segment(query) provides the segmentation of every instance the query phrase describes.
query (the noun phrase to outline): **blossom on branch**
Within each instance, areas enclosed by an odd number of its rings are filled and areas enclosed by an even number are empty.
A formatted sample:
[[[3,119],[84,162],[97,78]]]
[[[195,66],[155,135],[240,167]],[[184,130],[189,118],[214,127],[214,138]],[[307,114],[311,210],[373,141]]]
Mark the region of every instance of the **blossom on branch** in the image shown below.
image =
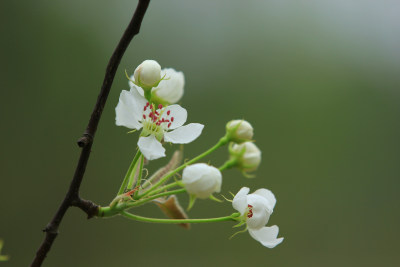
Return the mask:
[[[283,241],[283,238],[277,238],[279,230],[278,226],[275,225],[270,227],[265,226],[267,223],[275,205],[276,201],[274,194],[269,189],[257,189],[253,194],[248,194],[250,189],[244,186],[235,196],[232,202],[233,208],[237,210],[241,215],[242,223],[246,223],[248,232],[253,238],[261,243],[264,247],[272,248],[279,244]]]
[[[208,165],[204,163],[199,163],[187,166],[183,171],[182,176],[182,181],[188,193],[196,197],[204,199],[209,197],[215,192],[219,193],[221,189],[222,179],[222,175],[220,171],[216,168]]]
[[[165,107],[160,104],[156,107],[154,104],[150,104],[144,97],[139,94],[135,87],[129,91],[123,90],[120,95],[119,101],[116,110],[116,126],[124,126],[128,128],[138,130],[142,129],[138,143],[139,148],[142,154],[149,160],[157,159],[165,156],[165,150],[161,143],[162,141],[178,144],[186,144],[191,142],[197,138],[201,133],[204,125],[197,123],[193,123],[183,126],[187,119],[187,110],[176,104]]]
[[[173,104],[178,102],[182,98],[184,91],[185,80],[183,72],[177,71],[172,68],[165,68],[161,70],[161,77],[165,77],[161,81],[156,87],[152,89],[152,101],[163,104]],[[136,79],[133,74],[130,78],[129,85],[131,89],[134,88],[143,96],[144,92],[142,88],[135,86]]]

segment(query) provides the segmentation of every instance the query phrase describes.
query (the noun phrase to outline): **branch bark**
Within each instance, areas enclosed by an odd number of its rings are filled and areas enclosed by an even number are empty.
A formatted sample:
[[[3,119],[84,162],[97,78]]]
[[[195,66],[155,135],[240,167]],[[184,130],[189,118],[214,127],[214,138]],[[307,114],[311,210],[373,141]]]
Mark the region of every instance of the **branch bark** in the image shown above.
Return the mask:
[[[97,214],[99,206],[88,200],[80,199],[79,192],[80,188],[90,154],[92,145],[99,121],[110,91],[114,78],[122,57],[134,36],[138,34],[145,14],[149,4],[150,0],[139,0],[134,15],[112,55],[107,66],[103,83],[95,106],[86,129],[82,137],[78,140],[78,144],[82,149],[80,157],[72,180],[68,191],[65,197],[53,218],[43,231],[46,233],[45,239],[37,251],[36,256],[31,264],[32,267],[36,267],[41,266],[54,241],[58,234],[58,228],[65,214],[69,207],[74,206],[78,207],[84,211],[90,218]]]

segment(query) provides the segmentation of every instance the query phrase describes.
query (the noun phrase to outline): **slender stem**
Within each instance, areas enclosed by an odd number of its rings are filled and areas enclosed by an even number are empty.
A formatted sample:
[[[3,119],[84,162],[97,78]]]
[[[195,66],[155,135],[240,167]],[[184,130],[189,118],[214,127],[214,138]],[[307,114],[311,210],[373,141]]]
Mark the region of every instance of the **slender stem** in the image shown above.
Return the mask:
[[[165,219],[151,218],[135,215],[125,211],[121,211],[120,214],[130,219],[139,221],[155,223],[177,224],[186,223],[208,223],[212,222],[231,221],[237,221],[234,219],[241,215],[238,213],[233,213],[233,214],[229,216],[213,218],[199,219]]]
[[[138,160],[141,155],[141,153],[139,149],[136,154],[129,167],[124,179],[117,194],[118,195],[120,195],[125,192],[124,191],[126,187],[131,176],[132,172],[135,167],[136,164]],[[134,173],[133,174],[134,176]]]
[[[31,267],[37,267],[41,266],[54,241],[58,234],[59,227],[68,208],[75,205],[81,208],[85,208],[89,218],[94,213],[98,213],[98,206],[91,202],[82,200],[79,196],[79,192],[90,154],[97,127],[99,122],[113,82],[114,78],[122,57],[134,36],[138,34],[145,14],[147,10],[150,0],[139,0],[133,17],[125,31],[112,55],[107,66],[102,86],[90,119],[86,129],[83,135],[78,141],[79,147],[83,148],[73,177],[66,195],[54,216],[44,230],[46,234],[45,238],[37,251],[34,259],[31,264]]]
[[[139,161],[137,160],[131,173],[129,177],[128,184],[127,182],[127,187],[125,187],[129,190],[133,188],[133,183],[134,183],[137,171],[138,163]]]
[[[151,188],[147,191],[141,195],[139,195],[139,199],[140,198],[148,194],[152,191],[156,189],[161,185],[163,184],[171,177],[182,170],[187,166],[197,161],[210,154],[216,150],[220,147],[228,143],[229,139],[225,136],[224,137],[220,139],[218,143],[208,150],[199,155],[191,160],[183,164],[174,170],[170,172],[165,176]]]
[[[175,190],[161,193],[138,201],[122,203],[118,204],[117,205],[113,207],[109,206],[105,207],[101,207],[99,208],[97,216],[100,217],[109,217],[117,215],[119,212],[130,208],[139,206],[158,198],[167,196],[172,195],[174,195],[186,192],[186,190],[184,189],[177,189],[179,190]]]
[[[124,208],[129,208],[139,206],[158,198],[167,196],[172,195],[174,195],[187,192],[186,191],[186,189],[182,188],[183,189],[179,189],[161,193],[159,194],[153,195],[144,199],[139,200],[134,202],[129,202],[123,205]]]
[[[219,169],[221,172],[227,169],[234,167],[237,163],[237,159],[236,158],[232,158],[234,159],[231,159],[227,161],[221,166],[220,165]]]
[[[169,189],[175,187],[180,186],[180,183],[178,182],[174,182],[170,184],[169,184],[159,188],[159,189],[153,191],[148,195],[151,195],[158,194],[158,193]]]
[[[139,173],[136,185],[136,187],[139,187],[141,183],[143,170],[144,158],[143,154],[141,157],[139,172]],[[136,198],[138,194],[139,190],[137,190],[134,194],[134,198]]]

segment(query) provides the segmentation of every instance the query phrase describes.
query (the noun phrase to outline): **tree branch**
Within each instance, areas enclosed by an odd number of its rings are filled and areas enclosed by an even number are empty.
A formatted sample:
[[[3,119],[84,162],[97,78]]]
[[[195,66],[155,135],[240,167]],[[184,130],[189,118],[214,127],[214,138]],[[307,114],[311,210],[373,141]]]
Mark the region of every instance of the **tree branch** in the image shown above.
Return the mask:
[[[69,207],[74,206],[78,207],[87,213],[89,219],[97,214],[99,206],[88,200],[81,199],[79,195],[80,186],[82,181],[90,154],[92,145],[99,121],[111,88],[114,78],[122,57],[134,36],[139,33],[142,21],[148,7],[150,0],[139,0],[137,7],[132,19],[112,55],[107,66],[105,75],[101,90],[86,129],[83,135],[78,141],[78,145],[82,148],[81,155],[68,191],[59,208],[51,221],[43,231],[46,232],[45,239],[37,251],[36,256],[31,264],[32,267],[36,267],[41,266],[54,241],[57,236],[59,226],[65,214]]]

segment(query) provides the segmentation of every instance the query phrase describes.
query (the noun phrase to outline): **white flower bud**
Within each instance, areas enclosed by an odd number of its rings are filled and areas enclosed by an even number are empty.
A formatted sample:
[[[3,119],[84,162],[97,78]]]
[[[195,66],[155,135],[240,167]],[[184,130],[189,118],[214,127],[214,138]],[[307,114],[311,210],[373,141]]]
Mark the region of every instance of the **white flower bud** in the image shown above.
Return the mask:
[[[156,87],[159,83],[161,79],[161,66],[154,60],[145,60],[135,69],[134,76],[135,82],[141,87],[145,89]]]
[[[188,166],[183,170],[182,177],[182,181],[188,193],[197,197],[204,199],[210,197],[212,193],[216,192],[220,192],[221,188],[222,180],[222,175],[220,171],[216,168],[208,165],[204,163],[199,163]]]
[[[247,141],[251,141],[253,136],[253,128],[250,123],[244,120],[233,120],[229,122],[228,122],[226,126],[226,130],[229,136],[230,141],[236,142],[237,143],[242,143]]]
[[[253,171],[257,169],[261,161],[261,152],[257,146],[254,143],[250,142],[244,142],[246,143],[239,144],[235,144],[230,148],[230,152],[231,156],[232,157],[237,159],[237,167],[242,170],[242,171],[247,172]]]
[[[161,70],[161,76],[164,77],[165,75],[165,79],[161,81],[159,85],[153,90],[160,103],[166,103],[171,104],[176,103],[180,100],[183,95],[184,91],[184,86],[185,82],[184,78],[184,74],[175,70],[171,68],[166,68]]]

